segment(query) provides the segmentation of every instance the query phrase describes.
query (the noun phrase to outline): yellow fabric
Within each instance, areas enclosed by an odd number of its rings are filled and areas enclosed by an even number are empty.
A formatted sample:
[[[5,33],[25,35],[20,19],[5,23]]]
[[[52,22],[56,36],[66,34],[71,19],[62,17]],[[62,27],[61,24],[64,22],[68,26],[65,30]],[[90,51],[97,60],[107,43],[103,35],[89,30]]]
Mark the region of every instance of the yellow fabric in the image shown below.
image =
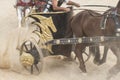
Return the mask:
[[[42,32],[43,33],[37,32],[39,31],[33,32],[38,35],[38,33],[40,37],[40,41],[39,45],[43,47],[42,48],[48,49],[51,53],[52,52],[51,47],[53,46],[51,45],[46,45],[48,46],[44,45],[40,45],[43,44],[48,41],[53,40],[53,38],[52,34],[50,30],[51,29],[53,32],[56,32],[57,30],[52,20],[52,17],[47,18],[43,16],[39,15],[32,15],[30,16],[35,17],[39,19],[41,21],[39,22],[34,22],[35,25],[39,26]],[[49,29],[49,28],[50,28],[50,29]]]
[[[51,31],[47,29],[48,27],[52,29],[53,32],[56,32],[57,31],[52,19],[52,17],[47,18],[43,16],[39,15],[32,15],[30,16],[35,17],[39,19],[41,23],[39,24],[44,25],[43,28],[44,26],[46,30]]]
[[[20,57],[20,61],[23,66],[32,66],[34,62],[34,58],[31,54],[23,52],[21,56]]]

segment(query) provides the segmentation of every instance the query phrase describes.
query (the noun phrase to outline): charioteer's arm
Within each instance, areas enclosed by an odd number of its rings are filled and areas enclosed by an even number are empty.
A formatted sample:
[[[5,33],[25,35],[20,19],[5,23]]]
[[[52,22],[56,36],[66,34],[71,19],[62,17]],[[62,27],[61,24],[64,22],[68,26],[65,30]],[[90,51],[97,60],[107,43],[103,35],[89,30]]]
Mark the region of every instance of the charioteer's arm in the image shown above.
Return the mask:
[[[52,2],[53,10],[58,11],[70,11],[70,9],[68,8],[58,6],[58,1],[56,0],[52,0]],[[77,7],[81,7],[80,6],[79,4],[74,2],[70,0],[66,0],[64,1],[68,4],[66,5],[73,5]]]
[[[61,7],[58,6],[58,1],[56,0],[52,0],[52,2],[53,10],[58,11],[70,11],[70,9],[69,8]]]

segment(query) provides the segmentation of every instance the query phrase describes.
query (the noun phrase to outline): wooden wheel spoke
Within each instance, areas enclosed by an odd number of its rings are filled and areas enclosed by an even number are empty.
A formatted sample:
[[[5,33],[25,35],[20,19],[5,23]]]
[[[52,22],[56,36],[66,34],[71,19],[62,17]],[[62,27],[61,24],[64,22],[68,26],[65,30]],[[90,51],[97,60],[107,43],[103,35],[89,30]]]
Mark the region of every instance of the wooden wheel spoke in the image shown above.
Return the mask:
[[[35,65],[34,65],[37,71],[39,72],[39,69],[36,63]]]
[[[27,53],[28,49],[28,48],[26,44],[24,44],[26,51]]]
[[[33,64],[31,67],[31,74],[33,74]]]
[[[32,51],[33,50],[32,43],[30,43],[30,50]]]
[[[30,65],[27,66],[23,65],[24,68],[32,74],[39,74],[41,71],[43,65],[42,62],[43,64],[42,60],[39,60],[43,58],[43,56],[40,50],[38,45],[35,43],[31,41],[27,41],[23,43],[21,47],[20,54],[22,55],[24,53],[31,54],[34,58],[34,63],[33,64],[29,66]],[[27,44],[27,42],[28,42],[28,43]],[[30,43],[29,44],[29,42],[30,42]]]

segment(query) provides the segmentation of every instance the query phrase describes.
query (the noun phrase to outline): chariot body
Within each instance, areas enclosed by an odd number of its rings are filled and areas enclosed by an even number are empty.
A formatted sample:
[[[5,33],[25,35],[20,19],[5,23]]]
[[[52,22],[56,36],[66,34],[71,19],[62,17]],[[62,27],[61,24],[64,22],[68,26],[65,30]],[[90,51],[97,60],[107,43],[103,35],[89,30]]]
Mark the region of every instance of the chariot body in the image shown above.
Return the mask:
[[[48,45],[48,46],[45,44],[46,42],[54,39],[58,39],[63,38],[65,37],[66,27],[68,23],[68,19],[72,14],[73,13],[72,10],[69,12],[49,12],[45,13],[41,12],[33,12],[29,14],[26,18],[31,18],[35,20],[31,23],[35,25],[36,25],[36,29],[32,32],[35,36],[30,39],[32,40],[28,40],[24,41],[24,42],[21,46],[20,51],[21,57],[21,61],[25,68],[30,68],[32,74],[33,72],[33,70],[32,71],[31,69],[34,69],[35,67],[40,73],[40,69],[41,71],[43,64],[42,66],[43,62],[43,57],[44,57],[49,54],[53,54],[54,55],[54,53],[58,53],[56,52],[59,51],[59,45]],[[25,53],[28,54],[32,55],[31,58],[31,62],[27,61],[25,63],[25,59],[24,55]],[[27,67],[27,65],[31,66],[32,67]],[[61,55],[59,54],[55,54],[56,55]],[[39,63],[39,67],[37,66]],[[38,46],[41,45],[41,47]],[[37,40],[36,38],[37,35]],[[42,51],[39,51],[40,50]]]

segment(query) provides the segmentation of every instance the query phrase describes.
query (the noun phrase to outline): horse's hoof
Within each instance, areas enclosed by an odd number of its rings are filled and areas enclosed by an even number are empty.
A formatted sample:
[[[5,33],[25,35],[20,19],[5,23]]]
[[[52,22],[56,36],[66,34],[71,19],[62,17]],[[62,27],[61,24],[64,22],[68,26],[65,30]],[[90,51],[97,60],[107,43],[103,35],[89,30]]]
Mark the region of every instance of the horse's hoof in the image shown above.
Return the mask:
[[[87,71],[85,67],[78,67],[80,68],[82,72],[86,73]]]
[[[105,63],[107,61],[105,60],[101,60],[100,63],[101,64]]]
[[[99,65],[100,65],[100,63],[96,61],[94,61],[94,64]]]
[[[94,59],[93,63],[99,66],[100,64],[101,66],[101,64],[100,60],[98,60]]]

